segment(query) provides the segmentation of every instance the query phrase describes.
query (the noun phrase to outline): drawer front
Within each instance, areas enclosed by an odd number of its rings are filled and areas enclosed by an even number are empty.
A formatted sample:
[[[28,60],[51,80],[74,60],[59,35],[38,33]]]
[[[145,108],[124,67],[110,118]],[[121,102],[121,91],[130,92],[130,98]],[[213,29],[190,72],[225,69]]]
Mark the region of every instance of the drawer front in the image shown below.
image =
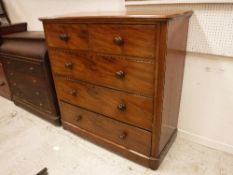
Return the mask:
[[[4,72],[2,63],[0,63],[0,95],[6,97],[6,98],[10,98],[11,96],[10,90],[8,84],[7,80],[6,79],[5,72]]]
[[[88,131],[94,134],[104,138],[121,145],[127,148],[138,152],[148,156],[150,155],[151,141],[151,133],[142,129],[137,128],[114,120],[97,114],[92,112],[87,111],[83,109],[61,102],[60,105],[62,116],[62,120],[66,122],[70,123],[78,127]]]
[[[48,46],[52,47],[56,47],[68,49],[76,49],[87,50],[88,48],[88,42],[89,36],[88,32],[87,25],[83,24],[44,24],[45,33]]]
[[[68,102],[102,114],[133,125],[150,130],[151,130],[153,103],[152,98],[149,98],[130,94],[105,88],[99,87],[85,83],[81,82],[73,82],[65,80],[61,78],[56,77],[56,85],[58,97],[63,100]]]
[[[153,93],[154,65],[150,62],[143,62],[143,60],[133,60],[126,57],[121,57],[105,56],[96,54],[92,54],[75,52],[67,52],[55,50],[51,50],[50,53],[50,57],[54,73],[58,74],[73,77],[71,78],[87,81],[95,84],[132,92],[141,94],[152,97]]]
[[[152,58],[154,57],[155,41],[155,35],[156,29],[154,25],[103,25],[93,24],[89,26],[90,40],[90,48],[92,51],[112,54],[116,54],[141,57]]]
[[[12,86],[12,87],[17,85],[15,84],[27,84],[29,89],[29,87],[41,88],[43,89],[47,86],[46,85],[45,79],[43,79],[39,77],[33,76],[29,74],[26,74],[24,73],[11,70],[10,70],[8,74],[9,78],[9,81]]]
[[[37,106],[38,106],[38,108],[44,109],[49,111],[53,110],[53,107],[51,105],[49,95],[48,96],[49,91],[46,87],[46,82],[43,80],[39,78],[17,72],[15,72],[13,76],[12,74],[9,79],[13,95],[14,96],[16,96],[24,100]]]
[[[43,67],[42,63],[38,62],[23,61],[15,60],[11,59],[13,60],[7,60],[6,63],[7,72],[9,75],[15,72],[24,73],[24,74],[33,76],[38,77],[44,77],[43,68]]]

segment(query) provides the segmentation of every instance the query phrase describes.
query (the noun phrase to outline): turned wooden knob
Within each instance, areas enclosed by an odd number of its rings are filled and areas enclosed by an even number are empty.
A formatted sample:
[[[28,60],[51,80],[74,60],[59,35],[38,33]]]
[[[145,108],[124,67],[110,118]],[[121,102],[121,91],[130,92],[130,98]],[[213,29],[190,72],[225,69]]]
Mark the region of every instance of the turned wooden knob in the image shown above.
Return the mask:
[[[119,136],[120,139],[122,140],[126,139],[127,135],[128,134],[124,131],[125,132],[122,132]]]
[[[74,64],[70,62],[66,62],[64,65],[66,69],[67,68],[72,69],[73,65]]]
[[[77,91],[72,89],[72,90],[69,91],[69,94],[72,96],[76,96],[77,95]]]
[[[30,67],[29,70],[32,71],[34,70],[34,67]]]
[[[67,42],[69,40],[69,36],[66,34],[64,33],[59,35],[60,40]]]
[[[118,105],[117,108],[118,110],[122,112],[126,110],[126,105],[123,103],[122,103]]]
[[[125,72],[121,70],[120,70],[116,72],[115,75],[118,79],[124,79],[125,77]]]
[[[82,120],[82,116],[80,115],[78,115],[76,119],[76,121],[78,121]]]
[[[5,84],[5,82],[2,82],[1,81],[0,86],[4,86]]]
[[[113,40],[114,44],[115,44],[119,46],[122,46],[124,43],[124,39],[120,36],[116,36],[116,38],[115,36]]]

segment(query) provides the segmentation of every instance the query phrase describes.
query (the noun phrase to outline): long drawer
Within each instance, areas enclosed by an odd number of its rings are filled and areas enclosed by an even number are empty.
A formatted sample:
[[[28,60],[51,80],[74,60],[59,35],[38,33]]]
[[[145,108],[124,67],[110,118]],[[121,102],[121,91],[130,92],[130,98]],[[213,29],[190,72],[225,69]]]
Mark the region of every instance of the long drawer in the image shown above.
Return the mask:
[[[6,61],[6,65],[8,73],[11,74],[15,72],[19,72],[30,75],[38,77],[44,77],[44,75],[42,67],[42,63],[38,62],[22,60],[10,59]]]
[[[63,51],[55,49],[56,50],[50,49],[50,56],[53,72],[58,74],[73,77],[71,78],[87,81],[95,84],[132,92],[141,94],[152,97],[153,93],[154,70],[154,66],[153,62],[148,62],[144,60],[140,59],[135,60],[127,57],[120,57],[105,55],[96,54],[92,54],[84,52],[79,52]]]
[[[122,123],[114,120],[89,111],[85,110],[63,102],[60,102],[60,106],[62,115],[62,121],[70,123],[78,127],[88,131],[96,135],[121,145],[127,148],[128,149],[136,151],[145,155],[149,156],[150,152],[151,144],[151,133],[142,129],[141,129],[128,125]]]
[[[12,89],[13,96],[16,96],[24,100],[41,108],[41,109],[50,110],[48,111],[53,110],[53,106],[50,103],[49,95],[47,90],[46,89],[47,82],[44,79],[30,75],[22,73],[23,72],[18,72],[14,71],[16,72],[10,72],[12,73],[7,75],[9,75],[9,82],[11,86],[11,91]]]
[[[133,125],[149,130],[153,127],[151,125],[152,121],[153,103],[152,98],[145,97],[113,90],[81,82],[76,82],[68,81],[60,77],[56,77],[55,82],[58,96],[60,100],[63,100],[72,104],[77,105],[82,107],[93,111],[110,117]]]

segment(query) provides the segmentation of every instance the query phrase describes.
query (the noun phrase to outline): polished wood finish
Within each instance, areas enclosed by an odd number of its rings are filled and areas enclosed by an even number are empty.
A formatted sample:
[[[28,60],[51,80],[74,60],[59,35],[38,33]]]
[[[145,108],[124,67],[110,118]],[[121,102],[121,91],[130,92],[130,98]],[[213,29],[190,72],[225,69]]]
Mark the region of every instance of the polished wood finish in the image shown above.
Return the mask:
[[[90,35],[90,50],[95,52],[113,54],[126,55],[131,56],[135,56],[149,58],[153,58],[154,54],[155,36],[156,31],[156,27],[153,25],[105,25],[93,24],[88,27]]]
[[[9,87],[8,82],[6,78],[6,77],[3,67],[3,65],[0,61],[0,95],[6,98],[11,99],[11,92]]]
[[[62,15],[57,16],[50,18],[52,17],[48,17],[40,18],[40,19],[44,24],[47,23],[68,23],[66,22],[73,23],[84,23],[82,24],[91,23],[105,24],[112,23],[110,24],[115,23],[122,24],[129,23],[133,24],[137,23],[142,24],[149,24],[147,23],[155,24],[155,22],[166,22],[170,20],[173,20],[177,18],[181,18],[188,17],[188,18],[192,15],[193,11],[184,11],[171,10],[167,11],[162,12],[164,13],[158,12],[149,12],[148,14],[144,14],[147,12],[141,12],[143,13],[130,11],[108,12],[81,12]]]
[[[69,16],[54,18],[44,18],[42,19],[49,48],[50,59],[52,64],[52,70],[59,101],[62,112],[62,121],[63,127],[93,142],[101,145],[128,158],[153,169],[157,168],[163,159],[176,136],[181,92],[185,57],[185,51],[187,39],[188,22],[192,13],[191,11],[176,13],[142,15],[138,14],[120,13],[108,14],[104,13],[90,14],[81,14],[75,17],[73,15]],[[80,38],[80,30],[75,31],[73,27],[82,28],[84,35]],[[81,45],[71,45],[70,40],[78,40],[71,43],[79,42]],[[128,137],[131,132],[138,140]],[[121,142],[121,140],[128,139],[127,144]],[[62,28],[66,30],[58,31]]]
[[[153,97],[154,66],[153,61],[138,58],[126,57],[115,56],[99,54],[93,54],[86,52],[77,52],[67,51],[55,49],[50,49],[51,63],[53,70],[55,74],[63,75],[88,82],[107,87],[114,88],[128,92],[132,92],[145,95],[145,96]]]
[[[94,85],[81,82],[73,82],[60,78],[55,78],[56,85],[58,98],[65,101],[82,107],[110,117],[145,129],[151,130],[152,115],[153,107],[153,102],[151,98],[144,97],[113,90],[106,88],[95,86]],[[123,104],[126,107],[122,107]]]
[[[66,25],[62,24],[56,25],[58,24],[49,24],[45,26],[45,30],[47,33],[46,37],[48,38],[48,46],[53,47],[65,48],[70,49],[74,49],[87,50],[88,48],[88,39],[89,37],[87,31],[87,25],[78,25],[72,24],[67,27]]]
[[[61,119],[66,122],[70,123],[78,127],[88,131],[94,133],[99,136],[109,140],[117,144],[119,144],[129,149],[131,149],[138,152],[148,156],[150,155],[151,132],[146,131],[142,129],[125,124],[108,118],[103,116],[96,113],[91,112],[84,109],[73,106],[63,102],[60,103],[61,111],[63,118]],[[69,110],[69,113],[65,112]]]
[[[0,48],[0,55],[3,61],[7,77],[12,94],[12,99],[14,103],[56,124],[60,124],[58,107],[52,79],[48,59],[47,50],[42,32],[23,32],[7,35],[2,36],[2,44]]]

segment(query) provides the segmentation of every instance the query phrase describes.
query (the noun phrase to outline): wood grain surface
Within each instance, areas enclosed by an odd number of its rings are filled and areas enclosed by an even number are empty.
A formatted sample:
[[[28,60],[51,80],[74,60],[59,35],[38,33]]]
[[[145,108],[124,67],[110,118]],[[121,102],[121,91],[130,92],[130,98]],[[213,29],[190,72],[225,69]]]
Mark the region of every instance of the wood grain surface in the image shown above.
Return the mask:
[[[127,57],[113,56],[109,55],[93,54],[84,52],[80,52],[64,51],[56,49],[51,49],[50,52],[52,69],[55,74],[57,74],[72,77],[72,78],[89,82],[95,84],[108,87],[115,89],[119,89],[124,91],[133,92],[137,94],[142,94],[146,96],[153,97],[153,84],[154,78],[153,74],[154,70],[154,66],[153,61],[146,60]]]
[[[151,131],[152,114],[153,110],[153,103],[152,98],[145,97],[113,90],[81,82],[75,82],[64,80],[66,79],[56,77],[55,81],[57,92],[59,99],[63,100],[72,104],[77,105],[95,112],[102,114],[120,121],[134,125]],[[126,109],[120,110],[117,107],[122,104],[124,104]]]

